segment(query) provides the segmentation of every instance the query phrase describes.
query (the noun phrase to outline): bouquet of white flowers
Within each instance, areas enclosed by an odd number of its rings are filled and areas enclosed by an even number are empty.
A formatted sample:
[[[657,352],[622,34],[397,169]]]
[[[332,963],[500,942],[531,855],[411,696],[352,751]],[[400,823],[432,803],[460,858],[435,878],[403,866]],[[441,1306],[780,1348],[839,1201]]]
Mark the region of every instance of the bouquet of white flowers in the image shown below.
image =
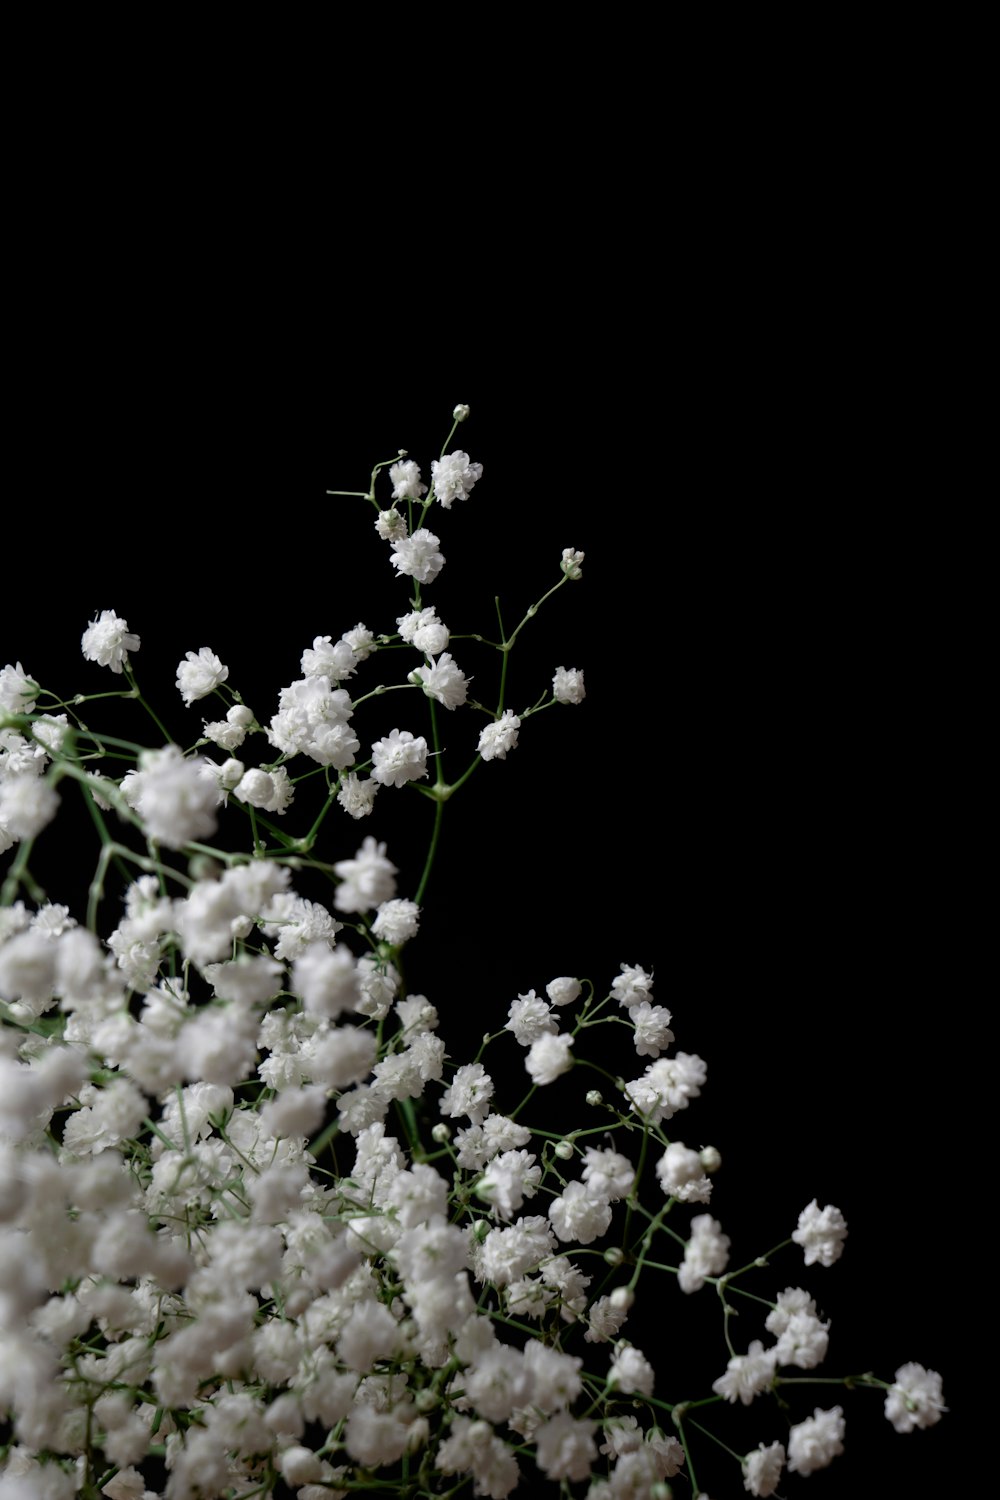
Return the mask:
[[[588,694],[583,666],[554,661],[518,676],[536,620],[586,584],[587,557],[573,546],[524,566],[539,582],[533,601],[511,621],[499,600],[493,636],[442,615],[433,599],[465,502],[488,477],[455,440],[469,409],[460,405],[439,456],[426,471],[403,451],[375,465],[367,491],[329,491],[338,506],[355,508],[399,581],[398,611],[301,644],[300,672],[269,705],[207,645],[178,650],[175,685],[191,726],[182,744],[140,678],[147,626],[104,607],[82,629],[82,656],[114,677],[101,690],[69,695],[34,677],[29,646],[0,672],[0,843],[6,866],[0,910],[0,1329],[0,1413],[7,1421],[0,1500],[208,1500],[274,1496],[321,1500],[362,1492],[403,1497],[556,1493],[606,1500],[702,1493],[698,1477],[723,1453],[730,1491],[762,1496],[828,1465],[844,1450],[848,1388],[876,1390],[897,1432],[936,1425],[945,1409],[940,1375],[911,1362],[887,1374],[818,1375],[831,1335],[815,1286],[845,1251],[845,1216],[814,1198],[741,1264],[711,1201],[723,1154],[685,1114],[707,1086],[707,1062],[676,1043],[684,1025],[654,995],[652,971],[630,960],[595,978],[552,972],[500,1006],[484,997],[453,1037],[435,997],[408,984],[411,948],[437,898],[433,877],[444,825],[467,788],[529,753],[539,718],[555,708],[569,737]],[[669,1334],[666,1298],[701,1303],[725,1350],[704,1388],[694,1389]],[[65,822],[82,811],[94,840],[90,859],[79,820],[58,856],[87,871],[82,911],[48,899],[39,873]],[[392,843],[358,829],[423,802],[425,842],[419,865],[402,878]]]

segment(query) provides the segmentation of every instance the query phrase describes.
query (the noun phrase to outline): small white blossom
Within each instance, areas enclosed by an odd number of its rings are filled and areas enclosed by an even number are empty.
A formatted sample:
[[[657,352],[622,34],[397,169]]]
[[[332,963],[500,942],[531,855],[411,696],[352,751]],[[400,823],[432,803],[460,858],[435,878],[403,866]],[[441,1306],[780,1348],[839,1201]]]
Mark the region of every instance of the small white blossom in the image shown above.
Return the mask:
[[[391,560],[399,575],[412,576],[421,584],[429,584],[438,575],[446,561],[439,549],[439,538],[425,528],[420,528],[412,537],[392,540],[393,555]]]
[[[61,800],[58,792],[42,777],[28,773],[6,777],[0,785],[0,836],[4,830],[15,839],[24,840],[34,838],[55,816]]]
[[[689,1295],[702,1288],[707,1277],[721,1274],[727,1266],[731,1239],[721,1232],[721,1224],[708,1214],[694,1216],[691,1225],[691,1237],[687,1244],[683,1261],[678,1274],[678,1283],[682,1291]]]
[[[386,510],[381,511],[374,524],[379,536],[384,540],[392,542],[405,539],[408,534],[407,520],[393,507]]]
[[[481,733],[478,744],[478,753],[485,762],[496,758],[505,759],[508,751],[516,747],[521,719],[508,708],[499,720],[484,727]]]
[[[394,728],[388,736],[374,743],[372,747],[373,777],[380,785],[400,787],[410,780],[423,778],[427,774],[426,767],[428,748],[426,739],[422,736],[414,737],[412,733]]]
[[[372,813],[376,793],[379,785],[372,777],[361,781],[353,771],[342,778],[336,800],[355,821]]]
[[[253,715],[250,709],[241,704],[237,704],[229,709],[225,720],[203,724],[203,735],[230,754],[242,745],[249,727],[253,722]]]
[[[788,1467],[790,1472],[796,1472],[805,1476],[829,1465],[834,1457],[843,1453],[844,1420],[841,1406],[828,1410],[815,1409],[812,1417],[792,1427],[789,1435],[788,1448]]]
[[[199,757],[186,760],[178,746],[170,745],[158,751],[143,752],[140,758],[140,770],[130,778],[132,790],[121,788],[142,819],[149,836],[172,849],[180,849],[188,842],[209,837],[216,829],[216,809],[222,796],[211,767]]]
[[[103,610],[99,618],[92,621],[83,635],[81,644],[84,658],[109,668],[119,675],[128,661],[128,653],[137,651],[140,647],[140,637],[129,632],[127,622],[110,610]]]
[[[943,1403],[942,1377],[936,1371],[928,1370],[916,1363],[908,1363],[895,1371],[895,1382],[885,1399],[885,1415],[898,1433],[905,1433],[936,1424],[947,1409]]]
[[[538,1085],[548,1085],[572,1067],[571,1049],[573,1045],[573,1038],[566,1034],[545,1034],[538,1037],[531,1045],[525,1061],[525,1066],[534,1083]]]
[[[559,1239],[566,1242],[590,1243],[607,1232],[611,1222],[612,1210],[607,1198],[595,1191],[592,1184],[578,1181],[569,1182],[561,1195],[552,1200],[548,1208],[548,1216]]]
[[[543,1034],[556,1032],[559,1028],[548,1004],[535,995],[534,990],[530,990],[526,995],[520,995],[510,1005],[509,1018],[504,1029],[512,1031],[519,1044],[528,1048]]]
[[[744,1487],[747,1492],[757,1497],[770,1497],[775,1493],[785,1461],[785,1448],[780,1442],[774,1442],[768,1448],[761,1442],[757,1450],[746,1455],[743,1462],[745,1472]]]
[[[480,463],[470,463],[468,454],[459,449],[452,453],[432,462],[431,469],[435,497],[445,509],[449,509],[455,499],[467,500],[476,482],[482,477],[483,467]]]
[[[572,668],[568,669],[561,666],[556,669],[552,683],[553,696],[557,702],[570,705],[579,705],[585,697],[584,672],[580,669]]]
[[[844,1241],[848,1232],[846,1223],[839,1209],[828,1204],[823,1210],[819,1209],[817,1200],[813,1199],[800,1215],[797,1228],[792,1235],[793,1241],[804,1248],[806,1266],[818,1262],[826,1267],[831,1266],[842,1254]]]
[[[454,662],[450,653],[444,652],[432,667],[418,667],[412,675],[419,679],[426,694],[440,702],[446,709],[453,710],[467,701],[467,680],[462,672]]]
[[[609,1383],[625,1394],[639,1393],[651,1397],[654,1387],[654,1371],[649,1362],[639,1350],[629,1345],[625,1345],[619,1349],[610,1369],[608,1379]]]
[[[39,686],[26,675],[21,663],[17,661],[16,665],[8,664],[0,671],[0,707],[14,714],[31,713]]]
[[[459,403],[453,408],[453,419],[457,422],[462,422],[468,419],[470,412],[470,408],[468,404]]]
[[[565,975],[554,979],[546,985],[546,993],[552,1004],[561,1007],[572,1003],[582,994],[582,986],[577,979]]]
[[[736,1355],[729,1359],[726,1373],[713,1382],[713,1391],[733,1404],[738,1400],[744,1405],[749,1405],[755,1396],[768,1388],[774,1376],[775,1364],[774,1350],[764,1350],[761,1340],[753,1340],[746,1355]]]
[[[569,548],[564,548],[562,552],[561,568],[570,580],[577,581],[582,577],[582,570],[581,565],[585,556],[584,552]]]
[[[393,946],[398,946],[414,937],[419,927],[419,907],[412,901],[401,899],[393,899],[382,903],[372,927],[373,935]]]
[[[466,1115],[476,1124],[481,1124],[489,1110],[494,1091],[494,1082],[480,1063],[464,1065],[457,1070],[450,1086],[441,1097],[439,1108],[441,1113],[450,1117]]]
[[[197,654],[188,650],[185,659],[177,667],[176,685],[183,698],[185,705],[189,707],[196,700],[207,696],[228,678],[229,670],[209,647],[202,647]]]
[[[414,646],[428,656],[436,656],[447,649],[450,634],[447,626],[440,620],[434,607],[427,607],[397,618],[397,624],[401,638]]]
[[[389,477],[393,485],[392,498],[393,502],[408,500],[417,501],[427,492],[427,486],[421,483],[420,470],[415,460],[405,460],[392,465],[389,471]]]

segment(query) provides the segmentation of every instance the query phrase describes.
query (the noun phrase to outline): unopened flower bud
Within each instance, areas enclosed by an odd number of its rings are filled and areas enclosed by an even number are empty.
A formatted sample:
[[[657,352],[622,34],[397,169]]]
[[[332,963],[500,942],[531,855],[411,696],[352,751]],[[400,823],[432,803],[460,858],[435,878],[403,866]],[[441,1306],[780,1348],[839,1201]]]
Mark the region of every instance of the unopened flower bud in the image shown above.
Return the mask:
[[[563,1160],[570,1160],[574,1154],[574,1148],[571,1142],[567,1140],[560,1140],[554,1149],[556,1156]]]
[[[586,1103],[590,1106],[597,1107],[603,1104],[603,1096],[599,1090],[594,1089],[587,1091],[586,1098]]]
[[[610,1295],[610,1304],[618,1310],[628,1311],[632,1306],[635,1300],[635,1294],[629,1286],[621,1286],[614,1289]]]
[[[481,1243],[485,1240],[490,1231],[490,1225],[487,1219],[481,1219],[476,1222],[473,1232],[476,1239]]]
[[[604,1251],[603,1257],[608,1265],[615,1267],[621,1265],[624,1259],[623,1251],[618,1247],[613,1246]]]
[[[229,759],[219,768],[217,774],[220,787],[227,791],[231,791],[237,786],[244,776],[245,770],[244,764],[237,759]]]
[[[453,411],[453,417],[456,422],[461,422],[467,419],[470,413],[470,407],[466,404],[457,404]]]
[[[322,1465],[314,1452],[302,1445],[296,1445],[286,1448],[280,1459],[279,1467],[283,1478],[293,1486],[305,1485],[322,1477]]]
[[[670,1485],[663,1480],[659,1480],[654,1483],[651,1488],[650,1493],[652,1500],[673,1500],[673,1491]]]
[[[398,449],[398,457],[401,459],[405,459],[408,454],[408,450],[402,449]]]
[[[439,1402],[439,1398],[433,1390],[426,1388],[418,1391],[414,1399],[414,1403],[419,1413],[425,1413],[435,1408]]]
[[[710,1175],[718,1171],[722,1163],[721,1153],[713,1146],[702,1147],[699,1156],[699,1161],[704,1171]]]
[[[439,1144],[445,1144],[451,1137],[451,1129],[446,1122],[440,1122],[435,1124],[431,1131],[432,1139]]]

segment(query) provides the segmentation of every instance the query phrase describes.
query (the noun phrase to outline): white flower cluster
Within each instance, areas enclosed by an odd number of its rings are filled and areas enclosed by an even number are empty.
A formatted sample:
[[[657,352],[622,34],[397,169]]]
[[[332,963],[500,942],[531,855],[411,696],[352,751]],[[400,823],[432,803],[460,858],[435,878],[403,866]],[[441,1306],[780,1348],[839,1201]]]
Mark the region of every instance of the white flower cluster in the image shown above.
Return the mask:
[[[668,1274],[690,1295],[717,1278],[728,1333],[729,1299],[766,1260],[727,1273],[731,1240],[706,1212],[720,1152],[672,1138],[662,1127],[699,1097],[708,1075],[701,1057],[673,1050],[672,1014],[653,1000],[653,973],[624,963],[606,993],[566,973],[519,994],[471,1062],[450,1057],[432,998],[406,991],[400,954],[424,924],[425,889],[374,835],[338,858],[314,839],[326,815],[369,816],[378,789],[422,781],[438,812],[482,760],[505,759],[529,717],[497,704],[453,787],[422,734],[396,727],[371,740],[366,764],[354,728],[386,685],[352,699],[343,686],[387,645],[409,660],[397,685],[426,716],[467,707],[468,680],[450,653],[450,630],[418,597],[396,621],[400,643],[363,626],[315,638],[263,731],[208,646],[178,662],[176,684],[187,706],[214,692],[231,705],[203,734],[227,759],[135,745],[126,772],[85,724],[14,663],[0,671],[0,852],[22,842],[0,905],[0,1413],[6,1430],[0,1496],[69,1500],[83,1487],[116,1500],[213,1500],[289,1489],[307,1500],[378,1486],[388,1496],[437,1482],[499,1499],[589,1483],[587,1500],[659,1495],[687,1466],[686,1402],[669,1413],[647,1317]],[[768,1290],[764,1333],[732,1356],[711,1389],[723,1403],[746,1406],[826,1359],[830,1328],[807,1289]],[[27,844],[57,816],[61,776],[77,779],[104,814],[85,927],[63,905],[36,903]],[[808,1476],[844,1451],[844,1411],[819,1408],[733,1463],[748,1494],[774,1496],[785,1471]],[[936,1425],[945,1409],[940,1375],[910,1363],[881,1383],[887,1420],[901,1433]],[[437,538],[386,508],[376,522],[398,572],[426,584],[443,565]],[[848,1229],[838,1209],[811,1201],[791,1236],[807,1266],[831,1267],[842,1254]],[[83,635],[84,656],[121,673],[140,641],[106,610]],[[483,469],[458,450],[432,465],[433,496],[445,510],[467,498]],[[608,1024],[628,1055],[649,1059],[640,1077],[620,1080],[585,1055],[592,1028]],[[597,1125],[551,1131],[533,1114],[539,1088],[597,1111]],[[261,816],[288,813],[299,778],[323,786],[320,813],[296,840]],[[429,490],[403,452],[389,471],[393,502],[419,504]],[[546,704],[584,701],[583,671],[557,667]],[[248,737],[262,732],[280,756],[268,765],[234,759]],[[564,549],[561,581],[580,579],[583,553]],[[681,1257],[658,1249],[667,1214]],[[578,1081],[589,1066],[605,1074],[604,1093]],[[129,825],[130,845],[108,830],[115,818]],[[113,900],[105,886],[134,861]]]

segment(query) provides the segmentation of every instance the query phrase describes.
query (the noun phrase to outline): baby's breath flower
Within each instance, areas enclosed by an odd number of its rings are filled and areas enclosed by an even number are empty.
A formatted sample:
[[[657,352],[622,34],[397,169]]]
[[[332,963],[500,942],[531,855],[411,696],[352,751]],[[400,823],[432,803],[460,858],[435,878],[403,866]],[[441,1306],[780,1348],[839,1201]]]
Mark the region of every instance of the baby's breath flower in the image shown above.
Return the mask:
[[[207,696],[228,678],[229,670],[209,647],[202,647],[197,654],[187,651],[185,660],[178,665],[176,684],[186,706],[190,707],[193,702]]]
[[[818,1262],[827,1268],[841,1256],[848,1232],[846,1223],[840,1210],[829,1204],[821,1211],[815,1197],[800,1214],[797,1228],[791,1238],[804,1249],[806,1266]]]
[[[427,494],[427,486],[421,483],[419,466],[412,458],[392,465],[388,473],[393,485],[392,498],[393,502],[408,500],[419,501],[422,495]]]
[[[432,462],[432,479],[435,497],[445,509],[449,509],[455,499],[467,500],[476,482],[482,477],[483,467],[481,463],[471,463],[468,454],[459,449],[452,453]]]
[[[564,704],[579,705],[585,697],[584,672],[574,668],[568,669],[561,666],[556,669],[552,683],[553,695],[556,701]]]
[[[422,584],[429,584],[438,575],[446,561],[439,549],[439,538],[425,528],[419,528],[412,537],[392,538],[393,555],[391,560],[399,575],[412,577]]]
[[[92,621],[83,635],[81,644],[84,658],[109,668],[119,675],[128,661],[128,653],[137,651],[140,647],[140,638],[129,631],[127,622],[110,610],[104,610],[97,619]]]
[[[498,758],[505,759],[508,751],[517,746],[521,719],[508,708],[499,720],[484,727],[481,733],[478,744],[478,753],[485,762]]]

